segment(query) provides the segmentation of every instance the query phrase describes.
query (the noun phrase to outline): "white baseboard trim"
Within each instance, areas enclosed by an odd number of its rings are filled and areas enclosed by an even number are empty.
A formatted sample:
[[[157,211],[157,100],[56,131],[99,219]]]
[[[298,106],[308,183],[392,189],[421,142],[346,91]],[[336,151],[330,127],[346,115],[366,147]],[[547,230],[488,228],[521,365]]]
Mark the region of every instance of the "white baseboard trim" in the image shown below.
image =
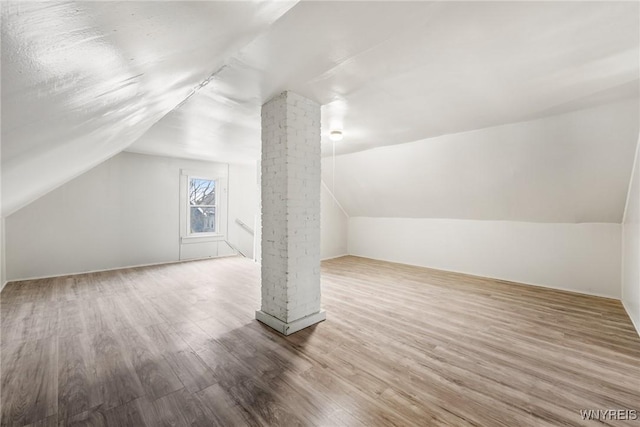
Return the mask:
[[[326,312],[322,310],[318,312],[289,323],[286,323],[260,310],[256,311],[256,320],[257,320],[286,336],[320,322],[326,320]]]
[[[631,313],[631,312],[622,299],[621,302],[626,312],[638,334],[639,338],[640,336],[640,324],[638,324]]]
[[[6,285],[7,285],[8,281],[4,281],[0,287],[0,293],[3,290]]]
[[[344,254],[322,258],[321,261],[325,261],[339,258],[347,256],[349,256],[349,254],[345,253]]]
[[[17,282],[53,278],[69,276],[75,276],[85,274],[114,271],[135,268],[150,267],[155,266],[168,265],[213,259],[240,256],[237,254],[231,254],[225,255],[211,257],[196,258],[183,260],[177,260],[143,264],[131,265],[102,269],[93,270],[78,272],[58,274],[42,276],[27,277],[27,278],[12,279],[5,282],[5,285],[10,282]]]

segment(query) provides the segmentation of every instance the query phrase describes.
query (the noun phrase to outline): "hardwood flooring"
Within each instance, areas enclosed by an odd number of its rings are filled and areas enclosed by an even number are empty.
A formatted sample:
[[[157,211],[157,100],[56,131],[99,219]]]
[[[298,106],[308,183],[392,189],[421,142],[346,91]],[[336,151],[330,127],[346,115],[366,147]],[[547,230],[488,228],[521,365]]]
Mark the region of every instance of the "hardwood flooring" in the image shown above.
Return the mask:
[[[260,300],[259,267],[243,257],[227,258],[21,282],[8,284],[1,295],[1,373],[2,425],[61,426],[303,426],[524,426],[597,425],[595,421],[582,421],[580,409],[640,410],[640,341],[619,301],[353,257],[330,260],[322,265],[323,300],[327,321],[285,338],[253,319]],[[604,420],[601,425],[640,425],[640,421]]]

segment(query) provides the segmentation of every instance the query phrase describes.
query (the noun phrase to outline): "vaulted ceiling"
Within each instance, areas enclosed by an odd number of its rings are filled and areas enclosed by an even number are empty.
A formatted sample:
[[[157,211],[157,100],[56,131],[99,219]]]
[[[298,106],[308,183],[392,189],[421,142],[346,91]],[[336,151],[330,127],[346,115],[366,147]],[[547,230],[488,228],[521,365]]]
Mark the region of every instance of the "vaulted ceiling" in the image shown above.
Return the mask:
[[[28,2],[2,2],[2,212],[6,215],[130,146],[155,123],[187,99],[195,88],[223,66],[227,60],[262,33],[295,4],[290,2],[111,2]]]
[[[4,216],[122,150],[153,154],[234,162],[250,162],[260,157],[260,105],[281,90],[293,90],[322,104],[324,154],[329,155],[333,147],[326,137],[331,128],[344,128],[345,140],[335,147],[338,155],[517,122],[529,121],[638,99],[640,5],[635,2],[293,2],[168,2],[2,2],[2,211]],[[611,145],[609,166],[611,174],[630,170],[629,148],[635,141]],[[584,145],[584,162],[592,162],[609,142],[604,138]],[[555,139],[550,135],[544,150],[567,150],[564,144],[579,145],[579,140]],[[537,167],[525,179],[536,179],[550,173],[546,167]],[[512,219],[535,220],[540,215],[515,212]],[[637,133],[637,122],[630,120],[627,134]],[[536,142],[519,144],[525,152]],[[623,177],[609,184],[620,188]],[[435,155],[450,156],[445,148]],[[357,213],[367,203],[351,208]]]
[[[638,138],[640,110],[637,99],[630,99],[586,109],[523,122],[446,135],[408,143],[383,147],[324,159],[323,178],[349,216],[430,218],[567,223],[599,222],[618,223],[622,221]]]

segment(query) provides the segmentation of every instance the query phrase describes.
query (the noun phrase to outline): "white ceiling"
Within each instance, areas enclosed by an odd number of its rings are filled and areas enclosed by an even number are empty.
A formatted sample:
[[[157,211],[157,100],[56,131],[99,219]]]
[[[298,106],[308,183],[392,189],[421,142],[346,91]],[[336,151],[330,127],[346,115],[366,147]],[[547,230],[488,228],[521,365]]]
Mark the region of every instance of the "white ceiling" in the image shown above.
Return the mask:
[[[636,83],[639,75],[638,3],[528,2],[304,2],[298,4],[261,35],[226,62],[227,66],[197,95],[181,108],[167,115],[130,149],[140,152],[217,159],[232,157],[236,161],[260,158],[260,105],[286,88],[322,103],[325,154],[329,153],[330,143],[326,137],[331,127],[344,127],[345,141],[335,148],[339,154],[562,113],[616,99],[638,96]]]
[[[336,147],[339,154],[548,116],[638,97],[639,52],[639,4],[635,2],[331,2],[274,3],[170,1],[166,2],[98,2],[2,3],[2,211],[4,216],[123,149],[144,153],[246,163],[260,157],[260,105],[281,90],[291,89],[322,104],[325,155],[332,149],[326,137],[331,127],[344,127],[345,140]]]
[[[223,66],[226,60],[271,25],[296,3],[214,2],[8,2],[2,1],[2,211],[5,216],[126,148],[187,97],[193,88]]]

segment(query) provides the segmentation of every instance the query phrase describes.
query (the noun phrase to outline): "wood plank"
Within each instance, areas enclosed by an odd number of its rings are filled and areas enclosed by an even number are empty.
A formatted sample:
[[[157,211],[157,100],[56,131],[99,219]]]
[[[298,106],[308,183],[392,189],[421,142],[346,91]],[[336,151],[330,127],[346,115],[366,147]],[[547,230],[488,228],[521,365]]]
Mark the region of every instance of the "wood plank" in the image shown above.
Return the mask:
[[[84,334],[67,337],[60,337],[58,343],[58,417],[63,422],[69,420],[72,416],[86,411],[102,403],[97,384],[94,355],[90,343],[90,337]]]
[[[2,391],[1,395],[2,405],[2,425],[24,425],[32,423],[56,414],[58,409],[57,342],[57,338],[48,338],[38,340],[2,345],[2,370],[1,377]]]
[[[58,422],[58,418],[57,415],[53,415],[46,418],[27,425],[26,427],[60,427]]]
[[[152,401],[145,399],[140,400],[141,413],[147,426],[223,426],[217,422],[217,418],[203,402],[185,389],[181,389],[156,400]]]
[[[101,405],[75,415],[63,422],[60,422],[59,427],[99,427],[122,426],[140,427],[151,426],[146,424],[143,415],[145,398],[140,398],[111,409],[106,409]]]
[[[208,387],[216,382],[216,378],[211,370],[202,360],[197,354],[180,336],[174,329],[167,325],[164,324],[160,325],[154,325],[147,328],[149,336],[154,342],[169,365],[184,386],[189,392],[194,393]]]
[[[207,406],[212,416],[212,425],[233,426],[250,425],[252,420],[247,411],[240,406],[219,384],[214,384],[196,393],[196,395],[203,405]]]
[[[128,355],[128,349],[122,346],[115,333],[106,328],[94,334],[91,338],[90,345],[95,365],[90,368],[96,372],[96,385],[104,410],[119,406],[144,395],[145,392]]]
[[[126,349],[125,358],[128,359],[136,373],[140,384],[141,384],[145,394],[151,398],[158,398],[183,388],[183,384],[172,370],[153,340],[143,329],[127,328],[119,331],[118,337],[124,349]]]

